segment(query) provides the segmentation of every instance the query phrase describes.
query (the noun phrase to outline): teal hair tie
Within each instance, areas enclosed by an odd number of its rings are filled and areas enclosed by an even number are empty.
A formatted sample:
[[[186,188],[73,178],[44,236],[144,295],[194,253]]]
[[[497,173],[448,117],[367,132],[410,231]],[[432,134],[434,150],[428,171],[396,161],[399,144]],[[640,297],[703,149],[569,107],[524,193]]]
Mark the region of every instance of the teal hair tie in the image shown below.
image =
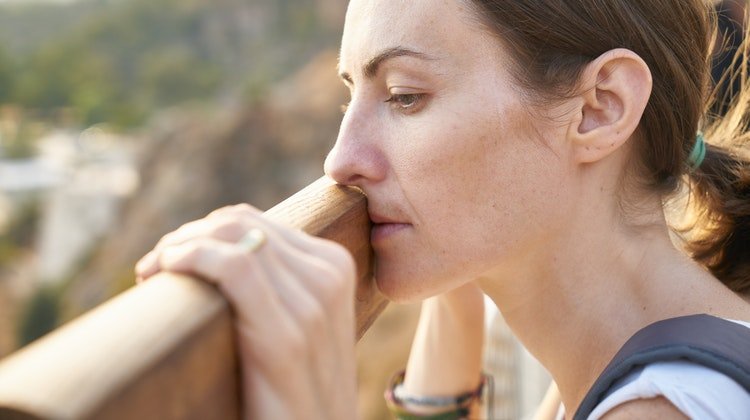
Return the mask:
[[[697,170],[698,167],[700,167],[705,158],[706,154],[706,147],[705,140],[704,136],[702,132],[698,132],[696,136],[696,141],[694,146],[688,158],[688,164],[690,168],[691,172]]]

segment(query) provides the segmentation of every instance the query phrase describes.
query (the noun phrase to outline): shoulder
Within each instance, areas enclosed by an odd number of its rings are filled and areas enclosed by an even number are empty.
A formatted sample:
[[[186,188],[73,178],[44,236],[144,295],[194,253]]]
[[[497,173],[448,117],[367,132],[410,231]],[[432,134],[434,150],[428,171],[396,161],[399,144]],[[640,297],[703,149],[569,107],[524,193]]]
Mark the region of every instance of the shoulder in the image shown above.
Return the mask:
[[[664,418],[682,418],[686,415],[691,418],[712,419],[750,419],[750,394],[740,385],[726,375],[706,367],[685,361],[672,361],[655,363],[635,371],[618,383],[614,391],[599,404],[592,414],[593,418],[617,419],[622,418],[647,418],[636,413],[665,412]]]
[[[632,400],[619,405],[610,410],[599,419],[604,420],[622,420],[638,418],[639,419],[680,419],[680,420],[688,418],[668,400],[662,396],[657,398]]]

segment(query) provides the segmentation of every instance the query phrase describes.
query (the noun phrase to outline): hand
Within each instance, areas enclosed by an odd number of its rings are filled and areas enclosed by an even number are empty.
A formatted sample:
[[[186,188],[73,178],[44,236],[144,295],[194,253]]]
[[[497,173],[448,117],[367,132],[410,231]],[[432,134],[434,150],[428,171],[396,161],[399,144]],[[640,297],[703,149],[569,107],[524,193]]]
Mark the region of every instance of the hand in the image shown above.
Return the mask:
[[[306,418],[351,419],[356,417],[355,338],[354,304],[355,264],[348,251],[334,242],[310,236],[264,219],[261,212],[247,205],[238,205],[217,210],[203,219],[189,223],[162,238],[153,250],[141,259],[136,267],[137,281],[144,281],[160,271],[178,272],[197,276],[217,285],[234,308],[242,372],[245,418],[301,419]],[[236,243],[252,228],[259,228],[268,236],[265,244],[252,253]]]

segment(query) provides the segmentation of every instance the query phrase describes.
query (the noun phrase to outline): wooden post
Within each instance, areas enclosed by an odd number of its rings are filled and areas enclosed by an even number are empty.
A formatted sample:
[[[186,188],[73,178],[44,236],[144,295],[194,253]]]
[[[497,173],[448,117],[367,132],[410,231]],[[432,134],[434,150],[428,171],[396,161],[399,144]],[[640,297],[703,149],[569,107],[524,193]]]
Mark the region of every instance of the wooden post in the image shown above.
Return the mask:
[[[0,362],[0,419],[237,419],[240,413],[238,366],[233,339],[232,322],[228,304],[215,288],[201,281],[178,275],[160,274],[156,278],[125,292]],[[359,279],[356,302],[358,337],[362,335],[386,305],[372,283],[369,223],[364,196],[356,189],[337,186],[325,176],[267,212],[266,216],[313,234],[338,241],[348,248],[356,259]]]

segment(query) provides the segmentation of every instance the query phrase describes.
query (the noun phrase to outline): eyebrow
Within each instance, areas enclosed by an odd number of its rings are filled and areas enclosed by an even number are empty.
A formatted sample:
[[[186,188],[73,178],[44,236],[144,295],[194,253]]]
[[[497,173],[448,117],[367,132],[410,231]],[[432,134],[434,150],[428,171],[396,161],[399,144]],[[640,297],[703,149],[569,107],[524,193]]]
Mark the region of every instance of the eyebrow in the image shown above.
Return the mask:
[[[400,47],[393,47],[382,52],[370,60],[364,67],[363,73],[366,78],[371,79],[377,75],[380,67],[385,61],[398,57],[406,56],[418,58],[424,60],[433,60],[435,59],[423,53]],[[346,81],[351,83],[352,79],[350,74],[346,72],[341,72],[340,77]]]

